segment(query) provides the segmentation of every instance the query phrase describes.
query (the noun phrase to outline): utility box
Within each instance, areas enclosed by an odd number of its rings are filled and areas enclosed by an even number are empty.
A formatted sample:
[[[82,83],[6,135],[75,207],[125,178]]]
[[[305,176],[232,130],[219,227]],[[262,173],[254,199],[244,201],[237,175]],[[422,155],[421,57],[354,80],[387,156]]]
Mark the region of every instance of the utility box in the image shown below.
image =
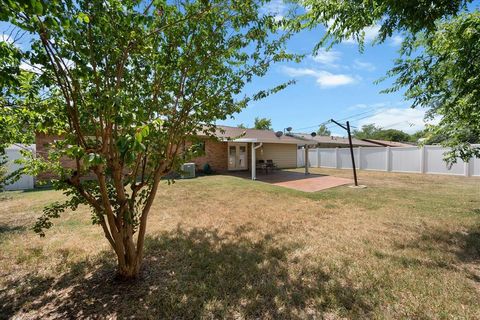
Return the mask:
[[[181,178],[184,179],[195,178],[196,174],[195,173],[195,163],[184,163],[181,167]]]

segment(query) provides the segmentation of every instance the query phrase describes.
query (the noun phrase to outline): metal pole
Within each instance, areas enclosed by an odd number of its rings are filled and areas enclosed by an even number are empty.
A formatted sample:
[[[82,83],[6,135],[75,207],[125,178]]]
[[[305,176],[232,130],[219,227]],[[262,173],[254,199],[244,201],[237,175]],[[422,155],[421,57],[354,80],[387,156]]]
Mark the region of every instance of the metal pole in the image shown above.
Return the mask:
[[[353,172],[354,178],[355,186],[358,186],[357,176],[356,172],[356,168],[354,156],[352,141],[350,128],[349,121],[346,122],[348,135],[350,152],[351,156]]]
[[[306,145],[305,146],[305,175],[308,175],[309,173],[308,162],[309,164],[309,148],[308,144]]]

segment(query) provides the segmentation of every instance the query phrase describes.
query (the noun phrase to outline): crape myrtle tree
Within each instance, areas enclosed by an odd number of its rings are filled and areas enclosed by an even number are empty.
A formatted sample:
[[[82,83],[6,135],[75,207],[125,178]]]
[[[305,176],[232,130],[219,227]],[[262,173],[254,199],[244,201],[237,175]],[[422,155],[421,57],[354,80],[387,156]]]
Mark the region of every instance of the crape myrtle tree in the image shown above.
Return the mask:
[[[412,102],[412,107],[425,107],[427,111],[427,118],[441,119],[439,124],[429,126],[430,135],[444,137],[442,144],[453,148],[446,158],[449,162],[455,162],[458,157],[466,160],[473,156],[480,157],[480,149],[471,146],[471,142],[477,141],[480,134],[480,110],[478,89],[480,84],[478,61],[480,56],[479,36],[480,30],[478,7],[474,9],[467,7],[473,0],[433,0],[411,1],[383,0],[354,0],[348,1],[326,0],[297,0],[296,2],[305,9],[290,26],[295,29],[312,28],[322,24],[327,30],[319,39],[315,51],[323,46],[328,47],[347,39],[358,40],[360,50],[363,50],[366,28],[378,28],[378,35],[373,43],[380,43],[396,33],[401,33],[404,38],[395,67],[386,75],[395,79],[394,85],[383,92],[390,92],[405,89],[405,97]]]
[[[93,223],[100,225],[118,260],[118,273],[121,278],[133,278],[138,274],[141,266],[148,215],[162,177],[179,168],[180,163],[194,154],[195,150],[184,147],[186,141],[194,139],[195,134],[214,135],[216,119],[224,119],[244,108],[250,99],[259,99],[284,88],[288,83],[244,97],[240,94],[245,84],[266,73],[272,63],[296,58],[284,52],[284,44],[290,35],[277,27],[274,17],[263,11],[264,1],[229,0],[127,1],[122,0],[74,1],[6,1],[0,5],[0,18],[28,32],[32,40],[30,48],[21,52],[21,59],[42,70],[36,77],[41,86],[35,92],[42,97],[41,112],[47,112],[52,116],[35,124],[36,130],[61,137],[51,145],[48,157],[28,160],[25,168],[31,173],[50,172],[58,176],[53,181],[55,188],[63,190],[68,199],[64,202],[56,202],[46,208],[33,229],[42,235],[52,224],[51,220],[67,209],[75,210],[80,204],[91,207]],[[11,95],[12,104],[23,105],[27,95]],[[61,159],[70,159],[75,164],[73,168],[61,166]]]

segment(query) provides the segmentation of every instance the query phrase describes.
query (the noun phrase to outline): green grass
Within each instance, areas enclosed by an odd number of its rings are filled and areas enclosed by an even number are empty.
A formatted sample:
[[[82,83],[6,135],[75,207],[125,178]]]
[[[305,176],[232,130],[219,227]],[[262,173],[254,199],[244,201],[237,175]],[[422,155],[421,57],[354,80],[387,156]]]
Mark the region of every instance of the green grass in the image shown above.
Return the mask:
[[[42,239],[29,230],[44,204],[61,199],[62,195],[54,191],[13,192],[0,195],[0,318],[169,318],[239,318],[302,319],[307,318],[350,319],[472,319],[480,316],[480,179],[474,178],[369,172],[360,171],[360,183],[367,185],[367,189],[353,189],[343,186],[311,194],[230,176],[214,176],[178,181],[172,186],[162,185],[150,215],[144,267],[136,283],[119,283],[114,280],[115,260],[98,226],[92,226],[87,208],[65,214]],[[350,171],[313,169],[313,172],[349,177]]]

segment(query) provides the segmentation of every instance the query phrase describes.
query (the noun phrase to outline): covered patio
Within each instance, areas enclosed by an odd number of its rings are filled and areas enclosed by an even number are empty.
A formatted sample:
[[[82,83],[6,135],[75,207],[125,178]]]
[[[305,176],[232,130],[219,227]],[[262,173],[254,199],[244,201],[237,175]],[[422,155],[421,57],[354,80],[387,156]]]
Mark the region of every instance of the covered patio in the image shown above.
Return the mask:
[[[306,174],[301,172],[286,170],[275,170],[273,171],[269,171],[267,175],[264,171],[258,171],[256,175],[256,180],[274,185],[305,192],[314,192],[353,183],[354,180],[319,174]],[[229,174],[247,179],[251,179],[251,172],[240,171],[238,172],[232,172]]]

